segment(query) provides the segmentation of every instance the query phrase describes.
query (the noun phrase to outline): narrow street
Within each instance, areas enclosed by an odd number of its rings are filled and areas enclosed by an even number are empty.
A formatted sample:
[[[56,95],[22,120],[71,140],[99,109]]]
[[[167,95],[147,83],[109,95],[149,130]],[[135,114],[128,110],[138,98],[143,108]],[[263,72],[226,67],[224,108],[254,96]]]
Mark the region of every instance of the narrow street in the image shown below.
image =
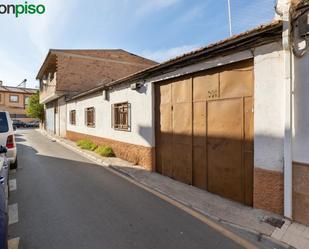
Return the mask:
[[[205,224],[177,208],[103,168],[96,165],[75,153],[50,140],[34,130],[18,130],[16,136],[18,144],[18,151],[19,169],[11,174],[11,179],[16,179],[16,190],[10,192],[10,204],[18,204],[18,216],[15,223],[9,226],[9,239],[20,238],[19,249],[75,249],[130,248],[134,249],[167,248],[171,249],[190,248],[241,248],[238,244],[225,237]]]

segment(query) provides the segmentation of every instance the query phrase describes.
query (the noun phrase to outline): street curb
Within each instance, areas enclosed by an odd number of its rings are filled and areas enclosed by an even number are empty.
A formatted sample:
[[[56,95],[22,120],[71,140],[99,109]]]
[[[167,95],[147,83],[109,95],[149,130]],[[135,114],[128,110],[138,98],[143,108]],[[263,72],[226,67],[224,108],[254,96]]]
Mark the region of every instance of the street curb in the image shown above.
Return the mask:
[[[238,229],[256,236],[260,238],[261,239],[266,239],[270,241],[288,249],[298,249],[281,241],[279,241],[272,237],[266,234],[261,233],[249,228],[245,227],[239,225],[225,220],[206,212],[194,207],[188,203],[177,199],[173,196],[169,195],[154,187],[152,187],[138,180],[136,177],[132,176],[125,171],[110,164],[109,168],[123,175],[132,179],[140,184],[157,192],[179,203],[208,218],[221,224],[231,226],[229,227],[234,227]]]
[[[124,170],[114,165],[104,162],[104,159],[100,159],[91,155],[86,151],[66,143],[54,136],[49,134],[41,129],[36,129],[36,131],[50,139],[60,144],[66,148],[72,151],[77,152],[82,156],[94,162],[99,166],[104,167],[112,172],[116,172],[124,177],[128,178],[147,188],[157,192],[162,195],[180,204],[185,206],[193,211],[198,213],[218,223],[239,229],[250,234],[252,234],[262,239],[263,238],[273,242],[287,249],[298,249],[294,247],[276,239],[266,234],[258,232],[252,229],[245,227],[239,225],[222,219],[218,217],[213,215],[194,207],[188,203],[177,199],[173,196],[169,195],[155,187],[150,186],[144,183],[135,177],[129,174]]]

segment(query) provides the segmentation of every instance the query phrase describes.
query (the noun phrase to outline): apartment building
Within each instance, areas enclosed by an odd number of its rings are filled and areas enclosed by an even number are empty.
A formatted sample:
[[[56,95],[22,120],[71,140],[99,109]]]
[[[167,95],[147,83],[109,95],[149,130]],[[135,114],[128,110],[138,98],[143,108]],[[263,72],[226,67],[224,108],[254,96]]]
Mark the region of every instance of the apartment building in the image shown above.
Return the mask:
[[[4,110],[9,112],[12,119],[20,120],[24,122],[30,122],[34,120],[33,118],[27,117],[26,112],[26,108],[28,104],[29,98],[38,91],[37,89],[6,86],[2,85],[2,83],[0,80],[0,110]]]

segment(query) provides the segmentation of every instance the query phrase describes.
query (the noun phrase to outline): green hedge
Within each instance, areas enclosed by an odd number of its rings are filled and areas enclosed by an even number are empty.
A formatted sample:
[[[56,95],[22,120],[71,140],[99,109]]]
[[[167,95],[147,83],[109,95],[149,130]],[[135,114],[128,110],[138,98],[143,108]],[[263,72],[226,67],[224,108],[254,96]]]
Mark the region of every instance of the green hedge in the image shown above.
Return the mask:
[[[92,142],[91,140],[83,139],[84,140],[79,140],[76,142],[77,146],[81,147],[80,148],[88,150],[93,151],[97,148],[97,145]]]
[[[113,157],[114,155],[114,153],[111,147],[107,146],[98,146],[95,151],[98,154],[104,157]]]

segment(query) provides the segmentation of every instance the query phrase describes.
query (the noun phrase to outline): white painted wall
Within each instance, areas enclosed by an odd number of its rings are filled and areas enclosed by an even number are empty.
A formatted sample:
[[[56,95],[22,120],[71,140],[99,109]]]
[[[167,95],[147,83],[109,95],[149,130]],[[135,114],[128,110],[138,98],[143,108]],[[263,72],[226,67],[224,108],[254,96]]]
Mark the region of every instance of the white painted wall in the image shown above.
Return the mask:
[[[58,99],[58,105],[59,123],[59,136],[64,137],[66,136],[66,120],[67,110],[66,106],[65,97],[62,97]]]
[[[281,42],[270,44],[257,48],[253,51],[249,50],[237,53],[227,56],[214,58],[197,64],[181,68],[175,71],[151,78],[147,79],[145,93],[139,93],[130,89],[128,86],[121,86],[120,89],[110,92],[110,101],[103,100],[102,93],[101,95],[67,103],[67,117],[69,117],[69,111],[75,109],[77,112],[77,125],[73,126],[69,124],[69,118],[67,120],[67,130],[108,138],[129,143],[147,146],[154,146],[154,103],[153,84],[159,81],[180,76],[239,61],[251,58],[255,55],[254,62],[255,107],[254,112],[255,155],[254,162],[255,166],[270,170],[283,171],[283,161],[284,115],[284,96],[282,48]],[[118,131],[111,128],[111,104],[126,101],[131,102],[132,113],[131,120],[132,132]],[[85,108],[94,106],[96,109],[96,128],[89,128],[84,125],[84,112]]]
[[[294,130],[292,147],[293,151],[293,161],[309,164],[309,96],[309,50],[304,56],[300,58],[294,57],[293,63],[294,73],[294,101],[293,108],[294,106],[293,124]]]
[[[45,120],[46,124],[46,130],[49,132],[54,133],[54,109],[53,105],[49,105],[51,106],[46,106],[45,114],[46,114]]]
[[[255,87],[254,106],[254,163],[255,167],[271,170],[279,171],[283,171],[284,141],[284,74],[283,53],[281,43],[273,43],[257,48],[254,52],[255,56],[254,61],[254,83]]]
[[[152,89],[151,84],[146,84],[140,91],[132,90],[127,86],[118,86],[109,92],[109,100],[104,100],[102,94],[97,95],[99,96],[90,97],[67,103],[67,130],[111,139],[124,142],[150,147],[154,146],[152,122]],[[131,105],[131,131],[120,131],[112,129],[111,120],[111,105],[117,103],[125,102],[128,101]],[[96,118],[96,124],[95,128],[87,127],[84,120],[85,116],[84,112],[86,107],[95,107]],[[76,125],[71,125],[69,122],[69,114],[70,110],[76,110]]]

